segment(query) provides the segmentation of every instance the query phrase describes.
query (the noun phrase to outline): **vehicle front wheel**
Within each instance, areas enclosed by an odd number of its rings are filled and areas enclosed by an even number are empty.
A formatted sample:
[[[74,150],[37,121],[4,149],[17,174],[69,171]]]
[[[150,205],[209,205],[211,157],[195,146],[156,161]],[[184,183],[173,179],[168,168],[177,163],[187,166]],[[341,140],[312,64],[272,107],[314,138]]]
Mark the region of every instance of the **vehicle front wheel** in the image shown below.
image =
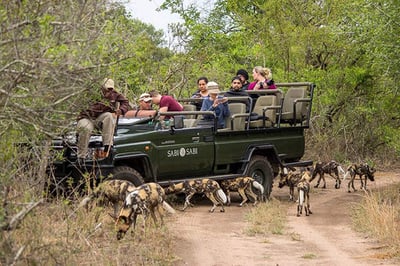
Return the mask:
[[[112,172],[113,176],[112,179],[117,179],[126,180],[132,182],[135,186],[139,186],[144,183],[144,180],[140,173],[134,169],[130,167],[126,166],[116,166]]]
[[[265,198],[268,200],[270,196],[272,190],[273,172],[272,168],[269,162],[266,157],[258,155],[252,157],[249,163],[249,165],[245,174],[253,178],[261,184],[263,185],[264,189]]]

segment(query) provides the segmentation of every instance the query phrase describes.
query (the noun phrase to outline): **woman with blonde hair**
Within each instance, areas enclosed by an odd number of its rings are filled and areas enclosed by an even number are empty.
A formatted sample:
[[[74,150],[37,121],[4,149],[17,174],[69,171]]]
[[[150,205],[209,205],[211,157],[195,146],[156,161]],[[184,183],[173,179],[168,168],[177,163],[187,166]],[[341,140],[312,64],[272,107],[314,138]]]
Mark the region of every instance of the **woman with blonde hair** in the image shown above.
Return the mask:
[[[271,69],[262,67],[260,66],[255,66],[252,73],[253,75],[254,81],[249,85],[248,90],[254,90],[271,89],[275,89],[277,88],[272,78],[272,74]]]

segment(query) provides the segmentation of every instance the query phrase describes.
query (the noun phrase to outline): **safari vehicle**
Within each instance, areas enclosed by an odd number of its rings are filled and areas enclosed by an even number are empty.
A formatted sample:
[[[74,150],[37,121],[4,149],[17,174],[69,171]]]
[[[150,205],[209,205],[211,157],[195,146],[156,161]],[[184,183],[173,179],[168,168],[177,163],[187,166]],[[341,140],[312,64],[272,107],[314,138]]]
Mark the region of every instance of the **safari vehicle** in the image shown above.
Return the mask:
[[[204,112],[196,111],[193,99],[180,99],[186,111],[159,113],[172,118],[163,125],[155,118],[130,119],[120,118],[115,132],[113,149],[106,159],[96,159],[96,151],[102,148],[101,136],[92,136],[89,147],[93,155],[87,159],[83,166],[76,163],[76,139],[74,135],[67,136],[54,141],[53,153],[57,155],[49,167],[49,172],[57,188],[70,179],[79,185],[86,171],[93,174],[97,178],[103,177],[129,180],[136,185],[146,182],[157,182],[164,187],[171,182],[180,182],[187,179],[206,178],[221,180],[241,176],[251,176],[260,182],[265,188],[266,197],[269,197],[274,179],[283,166],[290,166],[310,165],[312,161],[300,161],[304,154],[305,144],[304,130],[308,128],[312,104],[314,84],[308,82],[304,83],[280,83],[277,90],[249,91],[250,97],[233,97],[228,100],[231,116],[226,122],[227,128],[216,130],[216,124],[197,126],[203,114],[215,115],[213,111]],[[250,104],[252,112],[246,113],[246,104]]]

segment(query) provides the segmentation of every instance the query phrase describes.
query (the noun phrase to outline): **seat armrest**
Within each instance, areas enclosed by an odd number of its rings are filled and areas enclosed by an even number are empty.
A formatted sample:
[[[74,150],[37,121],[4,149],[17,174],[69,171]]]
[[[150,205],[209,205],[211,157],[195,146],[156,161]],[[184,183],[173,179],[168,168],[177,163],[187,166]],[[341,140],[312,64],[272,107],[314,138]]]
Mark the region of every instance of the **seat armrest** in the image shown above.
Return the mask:
[[[248,117],[247,121],[249,121],[250,117],[250,113],[239,113],[237,114],[233,114],[231,117],[231,130],[235,129],[234,128],[234,122],[235,118],[244,117]]]

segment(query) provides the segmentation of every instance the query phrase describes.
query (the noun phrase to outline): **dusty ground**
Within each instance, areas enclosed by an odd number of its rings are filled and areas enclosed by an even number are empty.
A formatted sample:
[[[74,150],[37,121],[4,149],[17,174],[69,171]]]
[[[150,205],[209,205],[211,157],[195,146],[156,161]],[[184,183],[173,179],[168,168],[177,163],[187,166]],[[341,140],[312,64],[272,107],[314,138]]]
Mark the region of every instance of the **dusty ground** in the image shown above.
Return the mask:
[[[244,229],[247,225],[244,216],[251,207],[251,205],[241,208],[235,206],[239,203],[234,201],[231,207],[227,207],[225,213],[220,213],[217,209],[214,214],[208,212],[210,206],[208,201],[202,202],[184,212],[179,212],[169,223],[170,228],[176,231],[176,253],[180,258],[176,265],[206,266],[229,265],[347,265],[400,265],[400,261],[377,259],[376,257],[382,250],[380,244],[373,240],[364,237],[351,229],[351,222],[349,214],[349,206],[360,199],[363,192],[347,193],[347,180],[343,183],[341,189],[335,190],[332,178],[327,178],[327,189],[313,188],[311,196],[311,209],[314,213],[310,216],[296,217],[296,203],[290,204],[287,211],[288,223],[284,234],[252,237],[246,235]],[[400,173],[394,173],[378,172],[376,176],[376,182],[368,182],[368,188],[372,189],[400,181]],[[271,195],[277,199],[284,201],[288,200],[288,187],[280,189],[275,186]],[[359,188],[359,179],[356,184]]]

